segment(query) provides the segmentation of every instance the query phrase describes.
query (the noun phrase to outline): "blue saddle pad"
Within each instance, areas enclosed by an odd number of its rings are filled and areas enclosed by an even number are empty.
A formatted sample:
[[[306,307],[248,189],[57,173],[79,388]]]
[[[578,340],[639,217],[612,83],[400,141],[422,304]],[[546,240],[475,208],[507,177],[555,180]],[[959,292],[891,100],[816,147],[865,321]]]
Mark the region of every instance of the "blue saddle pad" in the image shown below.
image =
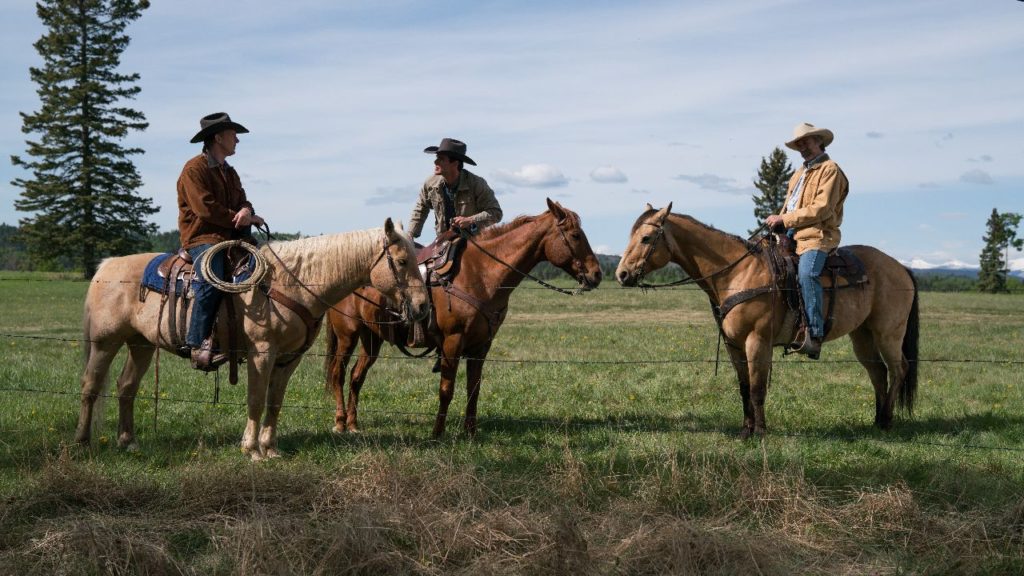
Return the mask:
[[[166,279],[160,276],[157,271],[160,265],[169,258],[174,256],[176,253],[164,253],[156,256],[148,263],[143,272],[142,285],[148,289],[164,294],[165,290]],[[232,281],[238,283],[248,279],[251,276],[255,266],[255,258],[251,253],[247,260],[246,265],[239,275],[233,276]],[[174,291],[177,296],[182,295],[184,286],[182,281],[175,279]],[[193,279],[193,282],[202,282],[198,279]]]
[[[164,253],[156,256],[148,263],[144,270],[142,280],[142,285],[151,290],[161,293],[165,293],[166,279],[160,276],[157,271],[160,265],[169,258],[174,256],[174,253]],[[183,291],[183,282],[176,279],[174,289],[176,295],[180,296]]]

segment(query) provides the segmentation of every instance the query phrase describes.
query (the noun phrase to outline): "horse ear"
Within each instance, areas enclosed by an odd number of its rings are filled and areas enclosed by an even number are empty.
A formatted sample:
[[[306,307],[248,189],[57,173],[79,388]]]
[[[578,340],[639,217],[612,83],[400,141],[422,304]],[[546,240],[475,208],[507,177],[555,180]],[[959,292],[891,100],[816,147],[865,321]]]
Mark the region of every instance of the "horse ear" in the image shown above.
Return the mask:
[[[649,202],[647,203],[646,204],[645,211],[650,211],[654,210],[654,208]]]
[[[394,241],[395,231],[395,227],[392,220],[389,216],[385,221],[384,226],[384,230],[385,234],[390,242]]]
[[[547,204],[549,209],[559,222],[563,221],[566,217],[565,211],[559,203],[553,201],[549,198],[546,198]]]
[[[667,206],[658,211],[655,215],[655,219],[662,224],[666,220],[668,215],[671,211],[672,203],[670,202]]]

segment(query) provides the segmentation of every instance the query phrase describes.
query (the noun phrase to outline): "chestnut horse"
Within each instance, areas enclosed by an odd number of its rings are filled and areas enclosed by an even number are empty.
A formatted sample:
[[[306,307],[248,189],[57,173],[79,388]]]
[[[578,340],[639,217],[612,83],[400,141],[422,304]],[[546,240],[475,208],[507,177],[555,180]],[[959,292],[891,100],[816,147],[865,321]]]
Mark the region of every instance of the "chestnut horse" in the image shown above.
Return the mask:
[[[466,357],[467,396],[464,426],[466,433],[472,435],[476,430],[477,403],[484,362],[499,328],[505,319],[511,294],[533,267],[545,260],[575,277],[582,289],[594,289],[601,281],[601,270],[576,213],[548,199],[548,211],[536,216],[521,216],[508,223],[485,228],[477,237],[470,237],[461,256],[460,270],[450,286],[431,285],[437,330],[428,337],[441,352],[439,402],[433,436],[438,437],[443,434],[460,358]],[[386,299],[376,291],[362,290],[347,298],[328,314],[326,374],[327,384],[336,401],[335,432],[358,431],[357,410],[359,392],[368,371],[377,359],[383,341],[404,346],[409,329],[393,322],[386,309]],[[346,367],[358,341],[362,344],[359,356],[351,371],[349,401],[346,409],[343,392]]]
[[[273,243],[260,249],[267,257],[272,288],[290,298],[293,306],[287,308],[258,290],[224,297],[234,298],[244,329],[240,344],[247,358],[248,417],[241,443],[242,450],[254,460],[278,456],[276,432],[278,418],[288,381],[329,306],[367,283],[400,302],[413,316],[424,317],[429,308],[425,284],[415,264],[415,249],[409,236],[388,218],[383,228]],[[146,373],[157,346],[171,351],[170,342],[184,337],[169,338],[170,314],[161,314],[161,300],[157,294],[140,302],[140,283],[145,266],[158,254],[139,254],[105,259],[94,276],[86,297],[83,322],[86,364],[82,378],[81,409],[76,435],[78,443],[89,444],[93,424],[101,421],[102,405],[94,406],[103,395],[110,365],[122,345],[128,344],[128,356],[118,381],[119,415],[117,446],[137,450],[134,428],[134,403],[142,376]],[[307,319],[294,310],[296,303],[305,308]],[[260,420],[265,407],[267,413],[261,429]],[[189,325],[187,321],[180,324],[182,330]]]
[[[773,347],[792,342],[797,314],[789,312],[783,293],[776,283],[762,246],[709,227],[688,216],[670,213],[671,205],[657,211],[649,205],[632,227],[631,237],[615,273],[622,286],[636,286],[647,273],[674,262],[707,293],[713,305],[720,308],[727,298],[744,290],[750,297],[735,305],[720,320],[720,328],[738,378],[744,414],[742,437],[766,433],[764,409]],[[885,430],[891,427],[895,402],[911,415],[917,382],[918,298],[916,282],[911,271],[889,256],[870,246],[847,246],[865,266],[869,282],[838,290],[833,309],[835,319],[825,340],[833,340],[849,334],[856,356],[868,373],[875,391],[875,425]],[[823,309],[828,310],[833,292],[826,288]]]

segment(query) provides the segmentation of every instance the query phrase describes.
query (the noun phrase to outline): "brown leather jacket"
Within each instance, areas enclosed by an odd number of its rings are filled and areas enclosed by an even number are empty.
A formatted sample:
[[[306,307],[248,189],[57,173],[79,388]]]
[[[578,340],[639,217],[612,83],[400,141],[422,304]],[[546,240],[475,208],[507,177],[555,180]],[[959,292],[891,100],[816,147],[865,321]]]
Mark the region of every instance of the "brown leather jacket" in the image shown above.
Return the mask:
[[[205,154],[201,154],[186,162],[177,183],[177,195],[179,211],[178,222],[181,246],[186,249],[202,244],[210,244],[238,238],[252,239],[248,235],[248,229],[239,230],[234,227],[232,219],[245,206],[254,212],[234,168],[225,163],[222,169]]]

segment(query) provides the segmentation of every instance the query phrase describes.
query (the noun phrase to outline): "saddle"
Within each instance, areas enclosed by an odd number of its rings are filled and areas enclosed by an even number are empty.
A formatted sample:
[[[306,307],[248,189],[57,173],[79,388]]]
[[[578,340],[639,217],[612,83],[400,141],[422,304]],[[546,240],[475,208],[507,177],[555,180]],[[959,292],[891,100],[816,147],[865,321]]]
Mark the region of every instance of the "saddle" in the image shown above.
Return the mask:
[[[449,282],[458,274],[459,257],[466,240],[455,232],[450,230],[442,234],[429,245],[421,247],[417,245],[417,263],[421,268],[424,278],[429,283],[433,278],[440,282]]]
[[[150,291],[161,295],[161,304],[157,319],[158,325],[158,337],[180,356],[190,358],[185,341],[192,284],[197,274],[190,255],[183,248],[175,253],[160,254],[147,264],[140,287],[139,301],[144,303]],[[230,298],[223,298],[211,334],[205,336],[213,342],[214,348],[224,348],[217,343],[226,339],[228,343],[229,380],[232,385],[237,383],[237,366],[242,361],[238,344],[241,327],[238,321],[234,300]],[[242,252],[241,257],[229,249],[226,259],[227,265],[236,281],[247,277],[251,272],[249,253]],[[160,332],[159,327],[163,325],[165,310],[167,317],[167,335]]]
[[[823,290],[830,295],[828,307],[824,314],[825,322],[824,333],[826,337],[833,325],[835,304],[839,289],[865,285],[869,280],[864,264],[853,252],[842,246],[828,253],[820,278]],[[778,240],[771,248],[771,257],[778,282],[778,288],[785,294],[788,307],[796,313],[797,323],[795,327],[796,336],[793,341],[800,343],[803,339],[801,335],[807,324],[806,313],[803,305],[802,294],[798,284],[798,274],[799,258],[795,250],[795,242],[786,235],[779,235]]]

